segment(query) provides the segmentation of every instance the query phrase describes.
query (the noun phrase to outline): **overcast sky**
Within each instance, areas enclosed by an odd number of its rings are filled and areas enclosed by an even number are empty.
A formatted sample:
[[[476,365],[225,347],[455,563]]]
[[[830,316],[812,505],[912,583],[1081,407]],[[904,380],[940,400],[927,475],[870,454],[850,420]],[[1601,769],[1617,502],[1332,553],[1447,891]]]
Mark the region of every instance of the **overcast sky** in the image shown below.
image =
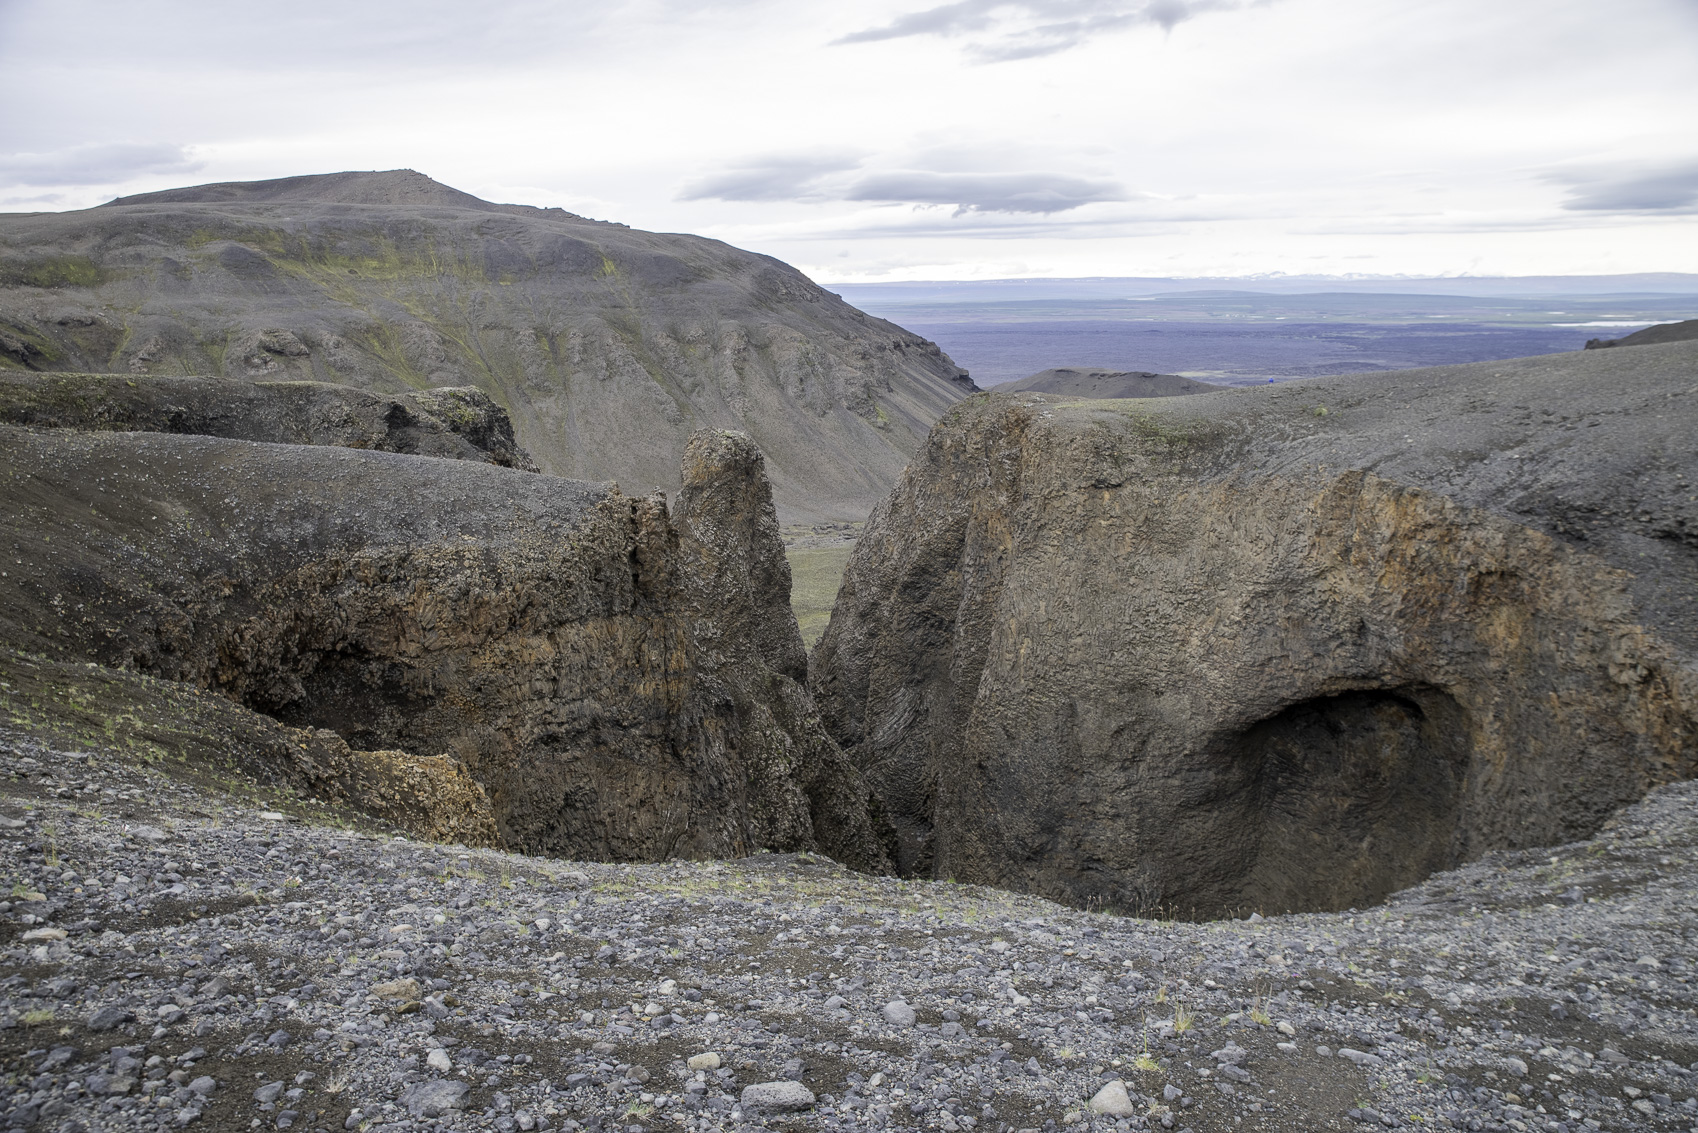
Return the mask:
[[[485,198],[560,207],[649,229],[704,233],[787,259],[820,280],[1285,273],[1527,274],[1698,271],[1698,0],[961,0],[940,6],[884,0],[815,5],[773,0],[480,0],[0,0],[0,210],[84,208],[120,194],[179,185],[340,170],[409,167]]]

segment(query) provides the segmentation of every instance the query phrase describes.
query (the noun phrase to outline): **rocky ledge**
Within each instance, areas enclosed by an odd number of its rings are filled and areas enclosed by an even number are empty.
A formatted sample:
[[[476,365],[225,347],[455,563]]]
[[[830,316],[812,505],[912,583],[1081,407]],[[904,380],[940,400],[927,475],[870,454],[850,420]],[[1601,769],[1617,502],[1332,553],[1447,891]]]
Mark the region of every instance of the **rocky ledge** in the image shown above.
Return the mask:
[[[1131,1131],[1310,1131],[1395,1128],[1550,1133],[1698,1129],[1698,1032],[1690,941],[1698,930],[1698,786],[1664,786],[1583,843],[1492,856],[1398,894],[1378,909],[1194,924],[1122,918],[973,886],[858,875],[810,854],[767,854],[728,863],[584,864],[417,841],[279,793],[210,787],[96,750],[56,751],[10,734],[0,740],[0,846],[12,888],[0,907],[0,1128],[65,1133],[174,1130],[422,1131],[876,1129]]]

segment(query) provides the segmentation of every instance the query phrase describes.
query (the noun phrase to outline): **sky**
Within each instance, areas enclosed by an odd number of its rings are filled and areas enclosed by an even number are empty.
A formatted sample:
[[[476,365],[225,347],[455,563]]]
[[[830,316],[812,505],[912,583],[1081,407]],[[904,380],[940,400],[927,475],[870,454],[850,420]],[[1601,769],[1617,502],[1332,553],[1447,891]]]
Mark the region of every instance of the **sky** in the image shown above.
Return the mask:
[[[352,169],[411,168],[489,200],[551,206],[651,230],[696,232],[782,258],[823,282],[1097,276],[1584,274],[1698,269],[1698,0],[960,0],[954,3],[846,0],[828,6],[766,0],[285,0],[0,0],[0,211],[65,210],[162,187]]]

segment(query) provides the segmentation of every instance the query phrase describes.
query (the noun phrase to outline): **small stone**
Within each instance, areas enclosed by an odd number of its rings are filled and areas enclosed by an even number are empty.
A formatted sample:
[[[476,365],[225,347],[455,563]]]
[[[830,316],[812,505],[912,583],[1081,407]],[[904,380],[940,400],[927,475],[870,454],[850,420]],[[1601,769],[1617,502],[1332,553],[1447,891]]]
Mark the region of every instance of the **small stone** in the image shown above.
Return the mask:
[[[1165,1101],[1171,1103],[1177,1100],[1183,1096],[1183,1090],[1171,1084],[1164,1085],[1163,1091],[1163,1097]]]
[[[802,1084],[794,1081],[778,1081],[751,1085],[741,1092],[741,1102],[744,1108],[778,1112],[791,1112],[811,1108],[815,1103],[815,1095]]]
[[[1288,1021],[1281,1020],[1277,1025],[1277,1029],[1280,1033],[1293,1038],[1297,1033],[1293,1024]]]
[[[413,1001],[419,999],[420,985],[416,979],[408,978],[374,985],[370,990],[370,994],[380,999],[402,1001]]]
[[[1332,1051],[1327,1045],[1317,1045],[1315,1051],[1318,1056],[1324,1058],[1332,1056]]]
[[[22,934],[21,940],[26,942],[49,941],[57,941],[66,939],[68,934],[64,929],[53,927],[43,927],[29,930]]]
[[[217,1085],[214,1079],[210,1076],[202,1075],[189,1082],[188,1089],[202,1096],[209,1096],[216,1091]]]
[[[285,1088],[285,1083],[281,1081],[274,1081],[264,1085],[253,1091],[253,1097],[256,1102],[263,1104],[275,1103],[282,1094]]]
[[[1340,1048],[1337,1053],[1339,1057],[1349,1060],[1358,1067],[1367,1068],[1377,1068],[1383,1065],[1383,1061],[1374,1055],[1348,1048]]]
[[[261,820],[269,822],[279,822],[286,821],[287,817],[284,813],[272,811],[262,811],[257,815]]]
[[[1115,1117],[1127,1117],[1139,1112],[1129,1096],[1124,1080],[1116,1079],[1105,1084],[1089,1101],[1088,1108],[1094,1114]]]
[[[882,1010],[883,1016],[887,1022],[894,1026],[906,1028],[914,1025],[916,1021],[916,1014],[913,1008],[904,1002],[898,1000],[885,1004]]]
[[[1630,1059],[1622,1053],[1611,1048],[1604,1048],[1599,1051],[1598,1058],[1603,1061],[1615,1065],[1626,1065],[1630,1064]]]
[[[98,1032],[111,1030],[120,1025],[135,1020],[133,1012],[120,1005],[112,1005],[99,1009],[90,1016],[86,1025],[89,1030]]]
[[[717,1052],[705,1052],[690,1057],[686,1064],[690,1071],[707,1071],[718,1070],[722,1065],[722,1056]]]
[[[832,1011],[840,1009],[844,1007],[847,1001],[843,996],[834,994],[826,999],[822,1005],[825,1010]]]
[[[281,1048],[289,1045],[292,1041],[292,1037],[288,1032],[281,1030],[277,1030],[268,1036],[267,1043],[271,1046]]]
[[[435,1080],[414,1084],[401,1095],[400,1102],[414,1118],[427,1118],[438,1117],[462,1107],[464,1097],[469,1090],[468,1083],[446,1080]]]
[[[1527,1065],[1522,1059],[1515,1057],[1509,1057],[1505,1060],[1507,1066],[1516,1077],[1523,1078],[1527,1076],[1529,1069]]]
[[[162,829],[156,826],[148,825],[137,825],[129,829],[129,834],[138,840],[153,843],[161,843],[169,840],[170,836]]]
[[[78,1053],[77,1048],[69,1046],[60,1046],[52,1049],[37,1067],[37,1073],[47,1073],[70,1062]]]
[[[434,1048],[427,1054],[426,1063],[430,1068],[440,1073],[450,1073],[453,1067],[452,1060],[446,1049]]]

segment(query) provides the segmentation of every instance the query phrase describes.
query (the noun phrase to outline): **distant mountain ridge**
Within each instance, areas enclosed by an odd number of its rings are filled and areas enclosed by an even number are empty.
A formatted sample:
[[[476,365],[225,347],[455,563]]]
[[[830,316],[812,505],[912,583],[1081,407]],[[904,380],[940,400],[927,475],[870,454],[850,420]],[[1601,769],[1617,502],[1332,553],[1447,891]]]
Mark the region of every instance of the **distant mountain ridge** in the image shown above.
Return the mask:
[[[291,177],[259,181],[215,183],[120,197],[100,207],[148,204],[294,202],[324,204],[350,204],[404,207],[436,206],[465,208],[490,212],[529,207],[498,205],[445,185],[411,169],[380,171],[356,171]]]
[[[131,196],[80,212],[0,215],[0,368],[330,382],[384,394],[475,385],[508,410],[520,443],[549,474],[620,483],[626,491],[677,490],[683,445],[701,427],[745,431],[764,452],[780,515],[788,521],[859,519],[883,498],[942,411],[977,387],[934,343],[856,309],[777,260],[696,236],[648,233],[555,210],[486,202],[408,169],[206,185]]]
[[[1061,367],[1048,369],[1023,379],[990,387],[994,393],[1026,392],[1047,393],[1068,397],[1110,399],[1167,397],[1219,391],[1225,387],[1175,375],[1136,371],[1121,371],[1092,367]]]

